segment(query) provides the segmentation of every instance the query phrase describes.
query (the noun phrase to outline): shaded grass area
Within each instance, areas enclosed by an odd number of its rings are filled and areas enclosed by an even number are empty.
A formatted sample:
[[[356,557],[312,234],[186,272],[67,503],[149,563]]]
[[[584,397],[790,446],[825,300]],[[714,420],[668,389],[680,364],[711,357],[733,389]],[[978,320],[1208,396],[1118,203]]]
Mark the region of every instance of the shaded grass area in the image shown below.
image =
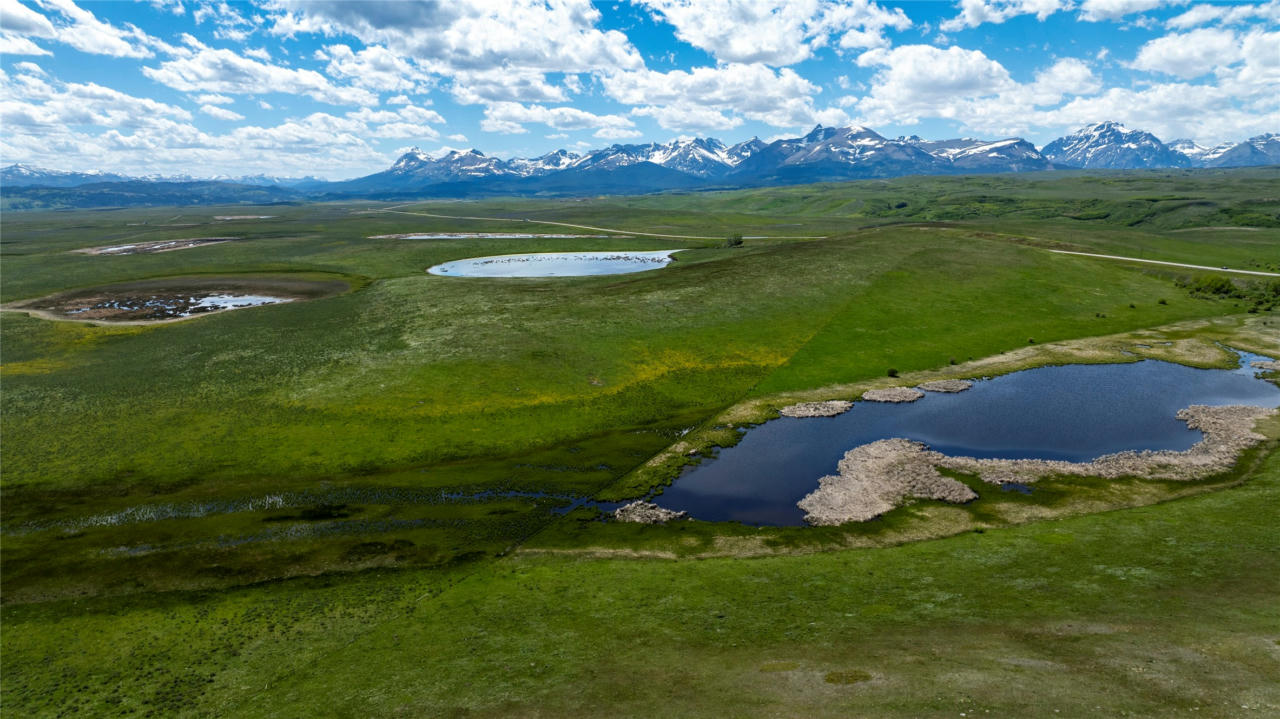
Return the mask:
[[[691,418],[676,416],[667,424],[618,431],[507,458],[462,461],[420,468],[324,477],[282,477],[265,486],[260,477],[223,483],[193,482],[150,486],[134,484],[37,489],[14,493],[5,522],[4,559],[5,603],[43,601],[64,597],[233,586],[297,576],[354,571],[376,566],[439,567],[501,555],[671,442]]]
[[[161,707],[171,716],[452,715],[490,716],[651,715],[656,707],[676,715],[955,716],[959,713],[1164,716],[1197,708],[1205,716],[1267,715],[1280,709],[1276,686],[1280,549],[1275,531],[1280,495],[1280,455],[1273,454],[1239,487],[1164,504],[886,548],[751,560],[647,561],[518,556],[478,566],[471,575],[415,571],[279,583],[225,592],[49,603],[6,607],[6,705],[29,716],[51,716],[72,708],[104,714]]]

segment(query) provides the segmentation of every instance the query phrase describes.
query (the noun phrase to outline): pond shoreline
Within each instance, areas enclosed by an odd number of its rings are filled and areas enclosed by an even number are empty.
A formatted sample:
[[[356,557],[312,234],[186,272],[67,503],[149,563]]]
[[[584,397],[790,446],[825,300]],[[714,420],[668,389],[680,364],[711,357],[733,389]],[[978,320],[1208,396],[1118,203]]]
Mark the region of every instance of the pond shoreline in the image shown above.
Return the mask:
[[[778,412],[784,417],[751,427],[740,439],[684,473],[653,502],[669,509],[687,511],[696,519],[782,526],[870,519],[885,513],[911,497],[961,502],[975,498],[961,483],[940,476],[939,470],[975,475],[995,484],[1028,484],[1049,475],[1184,480],[1224,471],[1259,437],[1248,432],[1256,413],[1280,406],[1280,389],[1264,380],[1250,363],[1268,359],[1240,352],[1235,369],[1198,369],[1161,361],[1051,366],[1025,370],[993,378],[920,384],[946,391],[927,393],[909,386],[868,389],[857,402],[834,400],[785,406]],[[1235,426],[1233,411],[1245,414],[1243,430]]]
[[[333,277],[324,279],[282,275],[232,275],[212,276],[192,275],[139,280],[75,289],[0,305],[0,311],[20,312],[39,319],[109,326],[134,326],[167,324],[235,310],[331,297],[351,291],[355,285],[350,279]]]
[[[978,377],[993,378],[1028,369],[1075,364],[1135,363],[1148,358],[1190,367],[1227,369],[1236,365],[1236,355],[1223,349],[1224,344],[1267,356],[1280,356],[1280,340],[1265,317],[1243,314],[1219,318],[1192,320],[1109,335],[1041,343],[938,368],[904,373],[898,378],[870,378],[850,383],[744,398],[641,464],[614,486],[600,494],[601,500],[624,501],[649,496],[674,482],[685,469],[724,448],[734,447],[742,438],[742,431],[761,425],[782,415],[780,409],[850,402],[869,389]],[[833,416],[841,411],[801,416]]]
[[[674,261],[673,255],[681,249],[632,251],[625,250],[527,253],[486,256],[449,261],[427,268],[427,274],[441,277],[502,279],[507,278],[563,278],[637,273],[661,269]]]
[[[1115,479],[1130,477],[1176,481],[1198,481],[1230,469],[1245,450],[1267,439],[1253,430],[1257,421],[1278,414],[1276,409],[1240,405],[1220,406],[1193,405],[1178,412],[1178,419],[1204,433],[1204,438],[1185,451],[1127,451],[1105,455],[1087,463],[1028,459],[981,459],[972,457],[950,456],[931,450],[924,443],[899,438],[883,440],[853,448],[839,463],[839,474],[819,479],[819,488],[802,499],[797,505],[806,512],[805,521],[814,525],[836,525],[852,521],[868,521],[902,505],[907,499],[916,498],[961,503],[975,499],[979,496],[961,482],[941,475],[939,468],[973,475],[992,485],[1029,484],[1047,478],[1069,476]]]

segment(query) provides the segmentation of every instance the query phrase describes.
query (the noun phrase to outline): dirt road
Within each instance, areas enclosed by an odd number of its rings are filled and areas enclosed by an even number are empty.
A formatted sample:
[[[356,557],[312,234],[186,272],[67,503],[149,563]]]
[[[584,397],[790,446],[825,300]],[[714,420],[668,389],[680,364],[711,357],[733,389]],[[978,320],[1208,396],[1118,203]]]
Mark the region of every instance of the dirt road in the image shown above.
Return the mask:
[[[1059,250],[1048,250],[1054,253],[1144,263],[1186,268],[1217,271],[1258,276],[1275,277],[1280,277],[1280,273],[1233,269],[1172,262],[1110,255]]]

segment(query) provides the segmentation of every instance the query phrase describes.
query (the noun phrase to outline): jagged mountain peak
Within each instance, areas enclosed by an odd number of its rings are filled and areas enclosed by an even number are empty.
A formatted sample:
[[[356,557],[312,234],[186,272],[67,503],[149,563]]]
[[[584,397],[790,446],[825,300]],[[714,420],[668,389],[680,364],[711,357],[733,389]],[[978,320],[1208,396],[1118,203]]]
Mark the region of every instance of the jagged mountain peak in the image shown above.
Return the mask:
[[[7,185],[30,185],[60,187],[72,187],[84,184],[106,182],[117,182],[133,179],[127,176],[98,170],[83,172],[49,169],[25,163],[15,163],[0,169],[0,183]]]
[[[865,126],[851,126],[843,128],[837,128],[837,133],[851,137],[862,137],[874,139],[886,139],[874,130]]]
[[[1110,120],[1106,120],[1088,125],[1081,129],[1078,134],[1082,134],[1088,132],[1096,132],[1114,131],[1122,134],[1126,134],[1133,131],[1122,123]]]
[[[392,169],[408,169],[426,163],[432,162],[432,158],[420,148],[416,146],[401,155],[393,164]]]
[[[840,128],[829,127],[825,127],[818,123],[807,135],[800,139],[806,144],[815,144],[826,140],[838,132]]]
[[[1064,165],[1089,169],[1133,169],[1157,167],[1189,167],[1192,161],[1185,155],[1168,147],[1151,133],[1142,130],[1130,129],[1115,121],[1106,121],[1086,126],[1072,134],[1057,139],[1043,147],[1041,153],[1051,161]]]
[[[245,184],[288,186],[337,193],[447,193],[462,197],[474,192],[621,192],[706,186],[793,183],[920,174],[1016,172],[1047,170],[1057,165],[1094,168],[1185,167],[1191,165],[1213,167],[1280,164],[1280,133],[1265,133],[1241,142],[1206,148],[1188,139],[1166,145],[1150,133],[1111,120],[1087,125],[1038,149],[1022,138],[987,139],[965,138],[926,140],[916,135],[888,139],[867,126],[829,127],[817,124],[805,135],[764,142],[757,136],[730,146],[713,137],[680,137],[661,143],[615,144],[583,154],[560,149],[532,158],[501,159],[472,148],[429,153],[416,146],[404,151],[386,171],[340,183],[260,175],[215,178]],[[134,180],[155,182],[198,179],[157,176],[138,178],[101,173],[80,173],[42,169],[25,163],[0,168],[0,180],[9,186],[34,185],[70,187],[85,184]]]

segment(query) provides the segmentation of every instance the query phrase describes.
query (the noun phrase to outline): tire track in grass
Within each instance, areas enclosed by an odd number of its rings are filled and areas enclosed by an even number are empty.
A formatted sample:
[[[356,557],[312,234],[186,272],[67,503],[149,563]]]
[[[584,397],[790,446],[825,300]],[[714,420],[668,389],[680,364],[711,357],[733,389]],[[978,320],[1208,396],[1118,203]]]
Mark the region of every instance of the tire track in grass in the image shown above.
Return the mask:
[[[1225,266],[1217,267],[1148,259],[1092,253],[1050,249],[1049,252],[1060,254],[1134,262],[1184,268],[1226,272],[1237,274],[1270,277],[1280,277],[1280,273],[1237,269],[1232,269]]]

